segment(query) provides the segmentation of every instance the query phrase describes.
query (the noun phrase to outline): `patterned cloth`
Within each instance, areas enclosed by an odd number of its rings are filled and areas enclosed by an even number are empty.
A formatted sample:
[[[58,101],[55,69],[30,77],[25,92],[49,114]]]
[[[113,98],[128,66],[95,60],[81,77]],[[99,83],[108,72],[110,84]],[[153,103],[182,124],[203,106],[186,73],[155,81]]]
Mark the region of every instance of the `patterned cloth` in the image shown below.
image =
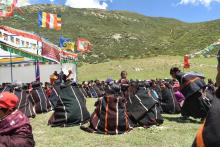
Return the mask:
[[[147,128],[153,125],[159,125],[163,123],[163,118],[161,114],[161,108],[159,105],[159,101],[152,95],[152,91],[148,88],[147,89],[144,87],[139,87],[137,91],[134,95],[132,95],[129,97],[127,102],[128,110],[129,115],[133,122],[133,123],[144,127]]]
[[[181,72],[179,72],[176,76],[176,77],[180,84],[180,92],[184,95],[186,99],[194,94],[205,87],[206,85],[206,84],[203,79],[202,79],[198,76],[197,75],[189,74]]]
[[[0,146],[14,147],[33,147],[35,144],[32,132],[32,128],[27,117],[21,112],[17,110],[15,111],[0,121]]]
[[[162,97],[161,102],[161,106],[164,114],[165,113],[172,114],[176,113],[176,114],[180,113],[181,109],[179,104],[176,98],[176,96],[172,88],[173,87],[166,87],[162,89],[161,90]],[[182,94],[183,98],[185,97]]]
[[[91,132],[108,135],[112,135],[123,134],[132,130],[132,125],[128,117],[126,107],[126,102],[125,98],[115,94],[107,94],[103,97],[99,98],[97,102],[95,104],[96,108],[95,109],[91,116],[89,126],[84,125],[80,127],[82,128],[80,129],[93,133]]]
[[[181,72],[177,73],[176,77],[180,84],[180,92],[184,95],[185,99],[184,103],[181,110],[181,114],[184,116],[191,116],[195,118],[204,118],[206,117],[209,110],[210,104],[206,97],[205,99],[204,92],[204,90],[206,86],[206,84],[201,76],[193,73],[186,73]]]
[[[50,125],[53,127],[66,127],[80,124],[88,121],[90,117],[90,115],[86,107],[86,103],[84,98],[77,85],[73,86],[67,83],[63,84],[54,86],[54,91],[57,95],[54,95],[54,99],[57,96],[58,96],[58,100],[56,103],[54,110],[54,112],[48,121],[48,125]]]

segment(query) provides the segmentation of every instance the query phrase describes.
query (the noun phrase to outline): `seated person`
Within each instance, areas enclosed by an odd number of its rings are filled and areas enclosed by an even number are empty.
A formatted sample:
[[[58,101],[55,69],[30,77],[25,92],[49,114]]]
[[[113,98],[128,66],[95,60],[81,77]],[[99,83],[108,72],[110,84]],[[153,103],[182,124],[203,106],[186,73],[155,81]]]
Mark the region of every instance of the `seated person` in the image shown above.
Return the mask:
[[[32,147],[36,144],[35,143],[32,132],[32,128],[27,117],[21,112],[15,109],[18,102],[18,97],[15,95],[11,93],[7,92],[3,92],[1,93],[0,94],[0,147]]]
[[[68,80],[72,80],[73,73],[72,70],[68,70],[68,74],[66,78]]]
[[[64,82],[71,81],[72,77],[71,79],[73,73],[72,72],[71,70],[68,70],[68,75],[64,74],[62,75],[62,79]]]
[[[50,96],[52,92],[51,86],[50,83],[46,82],[45,81],[45,85],[44,89],[47,97],[51,97]]]
[[[53,85],[55,81],[59,79],[59,73],[58,75],[57,71],[53,71],[55,72],[51,75],[50,76],[50,84]]]

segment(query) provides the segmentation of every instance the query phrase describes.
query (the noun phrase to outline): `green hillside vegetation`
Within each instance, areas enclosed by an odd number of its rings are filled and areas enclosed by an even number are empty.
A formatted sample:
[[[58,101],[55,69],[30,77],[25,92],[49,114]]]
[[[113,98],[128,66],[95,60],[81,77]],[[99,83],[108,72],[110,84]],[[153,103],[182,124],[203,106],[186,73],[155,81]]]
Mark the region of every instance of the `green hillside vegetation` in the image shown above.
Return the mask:
[[[55,43],[58,44],[58,40],[61,33],[65,37],[73,38],[74,40],[78,37],[84,37],[89,39],[93,45],[93,52],[84,56],[84,61],[91,63],[104,62],[112,59],[127,58],[131,59],[136,58],[143,58],[158,55],[182,55],[200,50],[206,47],[215,41],[220,38],[220,29],[219,31],[220,20],[200,23],[185,23],[174,19],[155,17],[148,17],[138,14],[125,11],[111,11],[95,9],[78,9],[65,6],[47,5],[33,5],[33,6],[22,7],[23,14],[19,14],[26,20],[16,17],[11,18],[0,22],[0,25],[6,25],[15,28],[37,33]],[[37,24],[37,11],[43,11],[53,13],[61,13],[63,22],[62,31],[57,31],[39,28]],[[215,55],[216,50],[212,51]]]

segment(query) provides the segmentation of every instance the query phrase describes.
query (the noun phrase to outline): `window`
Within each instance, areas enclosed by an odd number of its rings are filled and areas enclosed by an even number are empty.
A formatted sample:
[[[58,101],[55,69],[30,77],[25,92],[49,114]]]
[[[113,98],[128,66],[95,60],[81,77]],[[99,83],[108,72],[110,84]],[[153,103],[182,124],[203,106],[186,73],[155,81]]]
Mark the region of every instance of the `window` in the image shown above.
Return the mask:
[[[36,49],[36,44],[32,44],[32,48],[35,49]]]
[[[24,47],[25,45],[25,41],[21,40],[21,46]]]
[[[20,39],[18,38],[16,38],[16,44],[19,45],[20,43]]]
[[[14,37],[12,36],[10,36],[10,40],[13,44],[15,42],[14,39]]]
[[[26,42],[26,47],[29,47],[29,42]]]
[[[3,36],[5,41],[8,41],[8,35],[4,33]]]

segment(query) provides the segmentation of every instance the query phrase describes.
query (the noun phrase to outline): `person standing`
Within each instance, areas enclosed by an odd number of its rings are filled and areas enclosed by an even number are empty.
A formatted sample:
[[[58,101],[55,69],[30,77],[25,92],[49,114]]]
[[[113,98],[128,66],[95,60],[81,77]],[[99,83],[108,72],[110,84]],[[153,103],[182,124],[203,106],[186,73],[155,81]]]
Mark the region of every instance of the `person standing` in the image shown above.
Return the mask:
[[[125,71],[121,71],[120,77],[121,75],[121,77],[118,81],[119,84],[128,84],[129,82],[129,80],[127,80],[127,72]]]
[[[127,78],[127,72],[125,71],[121,71],[121,75],[120,73],[121,78],[119,79],[117,83],[120,85],[123,96],[127,99],[128,99],[129,95],[128,90],[129,84],[129,80]]]

